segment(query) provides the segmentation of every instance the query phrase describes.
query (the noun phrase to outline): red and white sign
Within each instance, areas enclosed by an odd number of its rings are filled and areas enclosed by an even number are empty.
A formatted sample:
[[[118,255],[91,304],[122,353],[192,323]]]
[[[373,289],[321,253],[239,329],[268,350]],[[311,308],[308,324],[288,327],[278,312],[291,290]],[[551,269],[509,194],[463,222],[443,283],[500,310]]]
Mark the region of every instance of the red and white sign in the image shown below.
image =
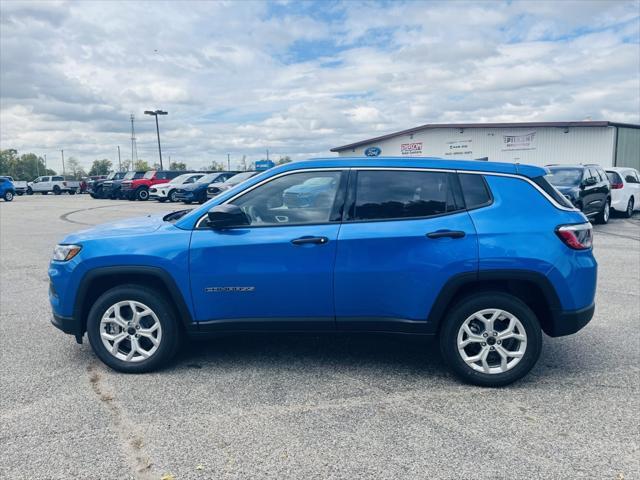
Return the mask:
[[[420,154],[422,153],[423,143],[421,142],[413,142],[415,143],[411,143],[401,144],[400,148],[402,156],[403,155],[413,155]]]

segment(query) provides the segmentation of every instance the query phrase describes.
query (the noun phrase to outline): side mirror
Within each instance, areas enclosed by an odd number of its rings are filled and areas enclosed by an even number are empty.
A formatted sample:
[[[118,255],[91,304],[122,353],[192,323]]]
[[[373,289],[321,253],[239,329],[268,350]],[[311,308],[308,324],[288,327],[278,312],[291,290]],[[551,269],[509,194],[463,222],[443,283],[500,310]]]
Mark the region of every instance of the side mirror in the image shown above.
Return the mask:
[[[247,226],[250,225],[250,220],[241,208],[235,205],[228,204],[227,204],[213,206],[207,213],[210,228],[215,229],[221,229],[233,227]]]

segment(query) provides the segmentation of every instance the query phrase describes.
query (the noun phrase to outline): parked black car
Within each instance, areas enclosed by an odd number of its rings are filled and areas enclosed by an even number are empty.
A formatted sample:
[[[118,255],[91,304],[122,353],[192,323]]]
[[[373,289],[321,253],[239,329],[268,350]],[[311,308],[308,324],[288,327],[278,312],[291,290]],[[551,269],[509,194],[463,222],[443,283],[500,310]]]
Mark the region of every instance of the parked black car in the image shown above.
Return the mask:
[[[143,178],[146,172],[147,171],[142,170],[140,171],[129,171],[124,174],[124,176],[118,179],[110,180],[105,181],[102,185],[103,193],[103,198],[117,199],[122,198],[121,186],[123,181],[138,179]]]
[[[87,191],[91,196],[93,198],[105,198],[103,185],[106,181],[110,182],[114,180],[120,180],[124,178],[126,172],[112,172],[105,177],[107,178],[98,179],[87,181]]]
[[[210,199],[226,190],[234,187],[240,183],[256,175],[261,172],[255,171],[244,171],[246,172],[237,173],[227,180],[221,183],[217,183],[209,185],[207,189],[207,197]]]
[[[597,223],[607,223],[610,216],[611,194],[611,187],[610,182],[604,170],[598,165],[590,164],[588,165],[552,165],[548,166],[551,173],[548,178],[549,182],[557,188],[571,203],[588,217],[594,217]]]
[[[214,187],[225,182],[238,173],[232,171],[230,172],[216,172],[208,174],[204,176],[192,183],[183,185],[176,189],[176,200],[189,204],[193,202],[204,203],[207,199],[207,187]]]

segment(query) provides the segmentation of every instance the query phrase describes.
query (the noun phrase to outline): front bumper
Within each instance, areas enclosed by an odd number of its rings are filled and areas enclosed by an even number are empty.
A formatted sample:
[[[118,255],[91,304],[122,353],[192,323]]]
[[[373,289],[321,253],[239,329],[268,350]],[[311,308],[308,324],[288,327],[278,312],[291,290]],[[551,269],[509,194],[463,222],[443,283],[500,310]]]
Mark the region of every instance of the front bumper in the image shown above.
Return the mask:
[[[195,192],[188,191],[190,192],[177,192],[176,195],[176,200],[179,201],[189,201],[193,202],[197,201],[197,196],[193,193]]]
[[[80,323],[71,317],[66,317],[53,313],[51,321],[52,324],[63,332],[67,334],[73,335],[78,343],[82,344],[82,339],[84,332]]]
[[[595,303],[592,303],[590,306],[580,309],[572,311],[565,311],[555,312],[553,319],[545,329],[545,333],[551,337],[559,337],[573,334],[577,332],[587,325],[594,315],[595,307]]]

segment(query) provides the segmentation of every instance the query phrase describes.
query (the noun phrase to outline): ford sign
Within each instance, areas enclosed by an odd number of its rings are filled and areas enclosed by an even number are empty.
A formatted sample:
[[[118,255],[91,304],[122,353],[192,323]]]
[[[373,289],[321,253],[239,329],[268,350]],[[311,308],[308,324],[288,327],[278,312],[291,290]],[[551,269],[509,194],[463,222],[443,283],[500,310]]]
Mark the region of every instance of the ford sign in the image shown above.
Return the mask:
[[[377,147],[369,147],[364,150],[364,154],[369,157],[375,157],[380,155],[381,153],[381,148]]]

